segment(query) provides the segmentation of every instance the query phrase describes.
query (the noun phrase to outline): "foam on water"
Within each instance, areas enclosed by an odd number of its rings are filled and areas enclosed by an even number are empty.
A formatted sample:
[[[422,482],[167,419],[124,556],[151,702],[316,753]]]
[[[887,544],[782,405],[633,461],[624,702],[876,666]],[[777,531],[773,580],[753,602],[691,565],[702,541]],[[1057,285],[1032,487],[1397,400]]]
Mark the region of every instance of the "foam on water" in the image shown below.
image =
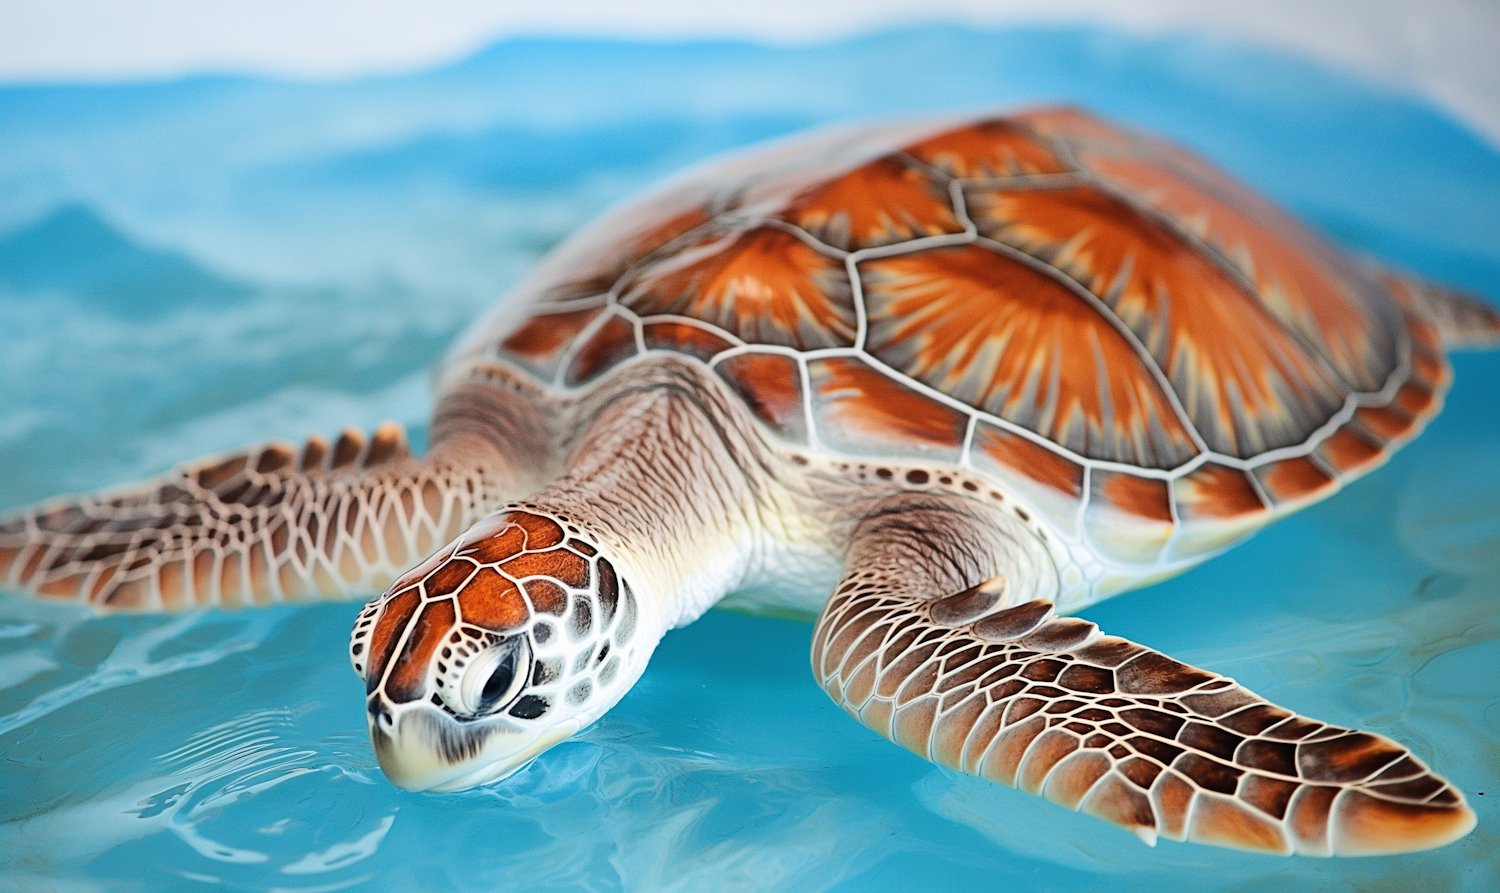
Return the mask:
[[[1330,722],[1371,729],[1401,740],[1469,794],[1480,824],[1471,837],[1437,852],[1379,859],[1285,860],[1164,842],[1149,850],[1129,834],[1030,796],[930,766],[851,721],[810,680],[807,624],[717,611],[666,639],[637,688],[604,720],[502,784],[453,796],[402,793],[379,774],[364,729],[361,690],[343,655],[355,604],[162,617],[103,617],[0,595],[0,887],[25,890],[1031,889],[1489,889],[1500,873],[1500,503],[1500,354],[1458,356],[1450,406],[1425,435],[1377,474],[1188,575],[1089,609],[1102,628],[1236,678],[1273,700]],[[1356,249],[1500,297],[1500,155],[1434,112],[1297,62],[1204,43],[1147,41],[1092,32],[912,30],[815,49],[517,41],[442,72],[327,86],[212,80],[124,87],[0,89],[0,508],[156,473],[177,460],[251,440],[400,419],[423,429],[428,368],[452,336],[514,282],[539,252],[617,198],[702,155],[826,120],[1067,98],[1191,143]],[[58,271],[34,260],[39,239],[62,266],[84,251],[112,259]]]

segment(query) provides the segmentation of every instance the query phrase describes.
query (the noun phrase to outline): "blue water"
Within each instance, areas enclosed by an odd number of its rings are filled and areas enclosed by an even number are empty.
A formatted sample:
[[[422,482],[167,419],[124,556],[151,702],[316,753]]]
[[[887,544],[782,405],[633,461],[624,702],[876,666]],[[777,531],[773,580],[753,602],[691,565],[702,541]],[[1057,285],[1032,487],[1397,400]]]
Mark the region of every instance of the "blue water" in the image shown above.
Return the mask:
[[[847,719],[810,680],[807,623],[716,612],[666,639],[638,687],[600,723],[500,786],[456,795],[403,794],[382,779],[366,739],[359,686],[343,653],[356,604],[176,616],[103,617],[0,595],[0,888],[28,890],[755,890],[1494,889],[1500,876],[1500,572],[1500,354],[1460,355],[1448,411],[1384,470],[1195,572],[1087,611],[1104,628],[1237,678],[1274,700],[1327,721],[1376,730],[1402,741],[1467,792],[1481,822],[1472,836],[1438,852],[1378,859],[1279,859],[1165,842],[1150,850],[1127,833],[1025,795],[930,766]],[[613,201],[682,165],[723,149],[833,119],[1067,99],[1180,139],[1219,161],[1351,247],[1500,299],[1500,153],[1422,104],[1286,58],[1194,41],[1151,41],[1079,30],[983,33],[924,28],[813,48],[513,41],[451,68],[411,76],[319,86],[226,78],[105,87],[0,88],[0,508],[156,473],[179,459],[262,438],[402,419],[423,437],[428,368],[454,334],[513,283],[540,252]]]

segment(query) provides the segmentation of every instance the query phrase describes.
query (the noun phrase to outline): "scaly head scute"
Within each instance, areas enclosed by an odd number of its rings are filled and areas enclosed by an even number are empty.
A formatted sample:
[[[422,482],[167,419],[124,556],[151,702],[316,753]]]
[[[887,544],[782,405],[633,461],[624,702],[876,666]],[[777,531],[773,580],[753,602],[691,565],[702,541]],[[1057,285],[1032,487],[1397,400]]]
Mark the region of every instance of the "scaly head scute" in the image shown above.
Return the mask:
[[[397,786],[411,790],[453,791],[504,778],[598,718],[622,697],[644,667],[655,640],[640,632],[640,612],[633,593],[595,541],[566,518],[529,506],[509,506],[491,515],[401,579],[362,612],[351,635],[350,656],[355,671],[366,681],[368,723],[376,754],[385,773]]]

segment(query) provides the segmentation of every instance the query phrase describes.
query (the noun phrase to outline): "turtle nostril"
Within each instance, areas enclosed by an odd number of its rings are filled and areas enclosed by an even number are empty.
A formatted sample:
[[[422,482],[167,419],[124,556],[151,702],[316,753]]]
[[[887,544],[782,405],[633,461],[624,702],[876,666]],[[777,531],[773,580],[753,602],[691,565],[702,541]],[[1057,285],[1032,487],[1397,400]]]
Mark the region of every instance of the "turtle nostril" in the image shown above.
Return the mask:
[[[367,703],[367,712],[372,723],[377,721],[387,728],[393,728],[394,724],[393,714],[387,705],[381,700],[377,698],[371,698]]]

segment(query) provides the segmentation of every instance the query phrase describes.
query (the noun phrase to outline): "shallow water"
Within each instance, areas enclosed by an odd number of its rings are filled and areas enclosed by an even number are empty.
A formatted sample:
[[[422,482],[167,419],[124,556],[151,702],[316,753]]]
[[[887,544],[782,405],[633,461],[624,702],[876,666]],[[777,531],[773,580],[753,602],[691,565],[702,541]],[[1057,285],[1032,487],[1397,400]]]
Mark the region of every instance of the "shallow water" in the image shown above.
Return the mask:
[[[0,595],[0,888],[45,890],[952,889],[1494,889],[1500,877],[1500,521],[1500,354],[1460,355],[1446,414],[1384,470],[1197,571],[1085,612],[1107,630],[1237,678],[1270,699],[1331,722],[1376,730],[1404,742],[1467,793],[1481,820],[1472,836],[1438,852],[1377,859],[1278,859],[1165,842],[1149,850],[1128,833],[995,785],[932,767],[846,718],[810,680],[807,624],[717,612],[666,638],[639,686],[603,721],[502,785],[452,796],[399,793],[376,768],[344,647],[357,604],[164,617],[103,617]],[[324,87],[214,79],[123,88],[0,89],[0,508],[156,473],[179,459],[248,441],[400,418],[421,438],[428,368],[450,338],[558,238],[631,190],[708,153],[831,119],[1066,98],[1192,143],[1353,247],[1500,299],[1500,154],[1431,110],[1297,62],[1198,42],[1150,42],[1089,32],[920,30],[813,49],[518,42],[442,72]]]

